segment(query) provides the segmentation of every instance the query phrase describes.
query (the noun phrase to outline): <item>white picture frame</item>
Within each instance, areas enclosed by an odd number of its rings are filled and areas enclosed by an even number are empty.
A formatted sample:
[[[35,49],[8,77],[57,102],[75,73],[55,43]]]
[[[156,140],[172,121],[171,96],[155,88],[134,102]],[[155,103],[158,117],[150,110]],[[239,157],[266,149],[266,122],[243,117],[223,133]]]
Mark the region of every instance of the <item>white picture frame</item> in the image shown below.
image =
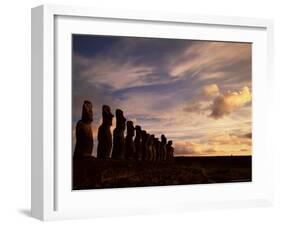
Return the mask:
[[[44,5],[32,9],[32,171],[31,212],[33,217],[43,220],[49,220],[137,214],[181,211],[201,209],[220,208],[249,207],[271,205],[273,201],[273,179],[267,176],[273,169],[273,154],[266,139],[269,133],[266,123],[267,118],[272,108],[270,98],[272,91],[273,76],[272,72],[273,52],[273,24],[271,20],[247,18],[177,14],[169,13],[139,12],[95,9],[79,7],[48,5]],[[61,116],[70,115],[68,96],[72,89],[66,85],[64,89],[61,84],[70,81],[66,75],[72,70],[69,66],[69,60],[71,56],[68,38],[75,28],[78,33],[92,33],[98,32],[102,34],[127,34],[126,29],[138,23],[137,29],[130,29],[130,35],[149,36],[158,36],[157,31],[152,35],[153,29],[159,25],[170,28],[160,31],[159,36],[180,37],[179,27],[195,27],[189,38],[200,39],[235,41],[252,41],[256,46],[253,55],[253,174],[253,182],[246,184],[237,183],[214,185],[192,185],[121,189],[113,189],[85,191],[72,191],[69,183],[71,179],[71,161],[67,153],[71,154],[71,149],[68,150],[69,145],[60,142],[60,128],[67,125],[61,125],[63,120]],[[116,29],[115,23],[124,24],[124,28]],[[104,21],[109,23],[102,27]],[[93,24],[98,27],[93,30]],[[65,101],[65,106],[60,105]],[[173,33],[169,29],[175,29]]]

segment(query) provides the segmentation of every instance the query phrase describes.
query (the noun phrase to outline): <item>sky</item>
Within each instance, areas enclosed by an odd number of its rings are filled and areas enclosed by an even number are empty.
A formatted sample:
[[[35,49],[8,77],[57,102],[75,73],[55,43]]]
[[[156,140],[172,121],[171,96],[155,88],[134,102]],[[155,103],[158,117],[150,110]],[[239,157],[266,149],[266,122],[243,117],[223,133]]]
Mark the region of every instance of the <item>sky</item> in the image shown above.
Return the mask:
[[[94,141],[93,155],[96,155],[97,142],[97,130],[102,121],[101,115],[102,105],[106,104],[110,106],[113,114],[117,108],[122,109],[127,120],[132,120],[135,125],[139,125],[149,133],[159,137],[164,133],[168,140],[172,140],[176,156],[200,156],[251,155],[252,137],[252,118],[251,55],[251,43],[223,42],[176,39],[131,37],[82,35],[72,35],[72,61],[73,143],[75,143],[75,125],[81,116],[83,101],[90,100],[93,104],[94,119],[92,125]],[[115,117],[113,122],[112,131],[115,127]]]

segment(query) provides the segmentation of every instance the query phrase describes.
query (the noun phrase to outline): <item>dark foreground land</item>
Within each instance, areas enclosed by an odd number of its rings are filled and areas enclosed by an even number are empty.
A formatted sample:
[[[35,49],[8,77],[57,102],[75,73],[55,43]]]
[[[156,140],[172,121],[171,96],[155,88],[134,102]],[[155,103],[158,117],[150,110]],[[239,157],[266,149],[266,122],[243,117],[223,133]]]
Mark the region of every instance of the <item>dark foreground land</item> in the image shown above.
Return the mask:
[[[251,156],[229,156],[225,157],[175,157],[173,161],[144,161],[122,160],[98,160],[94,158],[90,158],[82,160],[73,160],[73,190],[86,189],[109,188],[134,187],[169,185],[199,184],[210,183],[237,182],[249,182],[252,178],[252,160]]]

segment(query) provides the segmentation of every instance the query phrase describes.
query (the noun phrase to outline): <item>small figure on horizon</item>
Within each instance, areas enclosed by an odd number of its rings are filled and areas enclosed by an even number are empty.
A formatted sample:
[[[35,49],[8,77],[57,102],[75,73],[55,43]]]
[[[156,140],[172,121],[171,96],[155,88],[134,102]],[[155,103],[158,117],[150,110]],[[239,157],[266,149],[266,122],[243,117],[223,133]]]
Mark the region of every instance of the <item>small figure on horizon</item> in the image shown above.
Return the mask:
[[[76,143],[74,153],[74,158],[76,159],[80,159],[89,156],[91,156],[94,144],[92,130],[91,124],[93,120],[93,115],[92,104],[89,100],[85,100],[82,107],[82,116],[81,120],[78,121],[76,125]]]
[[[172,146],[172,142],[173,144],[172,140],[169,140],[166,146],[167,152],[167,160],[172,160],[174,156],[174,148]]]
[[[113,132],[113,143],[112,158],[115,159],[124,159],[125,157],[125,140],[124,135],[126,118],[123,115],[123,111],[119,109],[117,109],[115,113],[116,117],[116,127]]]
[[[142,160],[142,147],[141,134],[142,136],[141,126],[137,125],[135,126],[136,134],[134,141],[136,151],[135,154],[135,159],[138,160]]]
[[[135,129],[132,121],[127,121],[127,137],[126,135],[125,141],[126,159],[132,160],[132,158],[133,160],[136,152],[135,144],[133,138],[135,135]]]
[[[98,133],[97,138],[98,136],[97,157],[99,159],[109,159],[111,154],[112,144],[112,136],[110,128],[112,125],[112,120],[114,116],[111,112],[111,110],[109,106],[107,105],[103,105],[102,108],[102,123],[98,129]]]

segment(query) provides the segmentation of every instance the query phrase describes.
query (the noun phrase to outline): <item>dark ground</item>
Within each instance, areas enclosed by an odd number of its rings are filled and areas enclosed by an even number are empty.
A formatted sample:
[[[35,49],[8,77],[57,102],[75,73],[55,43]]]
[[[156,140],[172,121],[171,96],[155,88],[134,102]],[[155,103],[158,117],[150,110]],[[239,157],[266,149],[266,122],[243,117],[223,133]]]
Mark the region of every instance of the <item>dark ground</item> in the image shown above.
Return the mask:
[[[144,161],[122,160],[98,160],[94,158],[90,158],[82,160],[73,160],[73,190],[86,189],[109,188],[134,187],[154,186],[167,185],[172,185],[195,184],[233,182],[249,182],[252,178],[252,156],[226,156],[224,157],[175,157],[173,161]]]

